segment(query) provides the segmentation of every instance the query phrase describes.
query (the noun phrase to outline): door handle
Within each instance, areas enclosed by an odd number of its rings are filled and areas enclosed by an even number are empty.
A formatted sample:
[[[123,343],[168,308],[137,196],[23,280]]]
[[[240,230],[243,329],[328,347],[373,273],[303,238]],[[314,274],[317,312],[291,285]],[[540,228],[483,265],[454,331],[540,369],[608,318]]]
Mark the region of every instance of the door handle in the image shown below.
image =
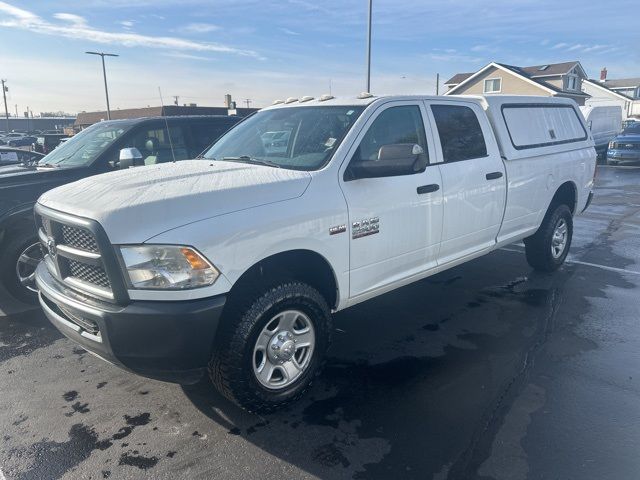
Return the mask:
[[[494,172],[486,174],[486,179],[489,180],[497,179],[502,177],[504,173],[500,172]]]
[[[420,194],[432,193],[438,191],[440,187],[438,184],[428,184],[430,185],[425,185],[417,187],[417,193]]]

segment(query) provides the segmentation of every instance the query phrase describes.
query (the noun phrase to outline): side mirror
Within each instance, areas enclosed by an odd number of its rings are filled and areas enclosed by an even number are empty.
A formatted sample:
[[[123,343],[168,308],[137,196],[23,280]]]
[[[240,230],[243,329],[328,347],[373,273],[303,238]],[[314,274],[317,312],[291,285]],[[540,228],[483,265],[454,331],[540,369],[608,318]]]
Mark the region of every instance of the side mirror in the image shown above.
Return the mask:
[[[406,144],[395,144],[385,145],[380,148],[376,160],[352,160],[345,174],[345,181],[354,180],[362,178],[371,178],[391,176],[409,175],[423,171],[427,165],[427,161],[424,150],[420,145],[408,143]]]
[[[129,168],[134,166],[138,166],[142,165],[142,161],[143,157],[141,153],[137,148],[133,147],[134,148],[124,148],[120,150],[119,155],[119,160],[118,167],[121,169]]]

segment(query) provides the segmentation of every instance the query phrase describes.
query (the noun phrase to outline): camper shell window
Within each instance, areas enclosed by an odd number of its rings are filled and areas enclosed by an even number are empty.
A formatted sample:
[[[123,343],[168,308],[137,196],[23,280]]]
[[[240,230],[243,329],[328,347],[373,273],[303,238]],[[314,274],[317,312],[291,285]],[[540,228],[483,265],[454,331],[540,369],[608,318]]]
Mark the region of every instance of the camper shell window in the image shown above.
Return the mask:
[[[584,141],[588,139],[589,135],[583,125],[576,111],[571,105],[543,104],[503,104],[501,108],[504,121],[513,147],[517,150],[531,149]]]

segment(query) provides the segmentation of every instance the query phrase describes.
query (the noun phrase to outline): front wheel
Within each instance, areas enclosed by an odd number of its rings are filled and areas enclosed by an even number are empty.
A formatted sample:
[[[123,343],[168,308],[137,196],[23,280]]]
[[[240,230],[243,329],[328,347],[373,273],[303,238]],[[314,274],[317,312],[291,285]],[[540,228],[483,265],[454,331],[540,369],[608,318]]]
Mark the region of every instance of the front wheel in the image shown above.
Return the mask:
[[[13,297],[26,303],[37,304],[37,289],[35,283],[35,271],[38,264],[44,257],[41,245],[35,233],[24,231],[19,231],[9,238],[3,248],[3,252],[0,258],[0,274],[2,282],[5,288]]]
[[[571,244],[573,229],[573,218],[570,210],[567,205],[561,204],[562,205],[551,206],[537,232],[532,236],[524,240],[525,246],[526,258],[530,266],[537,270],[548,272],[555,271],[565,260]]]
[[[280,284],[241,303],[245,306],[230,306],[230,310],[223,320],[209,367],[211,380],[223,395],[249,411],[268,412],[284,406],[297,399],[305,392],[320,369],[324,355],[329,344],[332,328],[330,310],[323,296],[314,288],[304,283],[292,281]]]

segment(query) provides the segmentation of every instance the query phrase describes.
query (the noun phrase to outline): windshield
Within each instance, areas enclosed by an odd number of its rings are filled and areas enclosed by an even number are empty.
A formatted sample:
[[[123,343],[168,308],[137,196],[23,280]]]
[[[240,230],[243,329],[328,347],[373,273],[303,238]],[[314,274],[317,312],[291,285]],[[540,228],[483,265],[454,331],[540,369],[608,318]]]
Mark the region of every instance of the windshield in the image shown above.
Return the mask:
[[[640,134],[640,123],[636,123],[638,124],[628,126],[628,127],[624,129],[622,133],[625,134]]]
[[[238,125],[226,134],[204,154],[204,158],[212,160],[226,160],[265,164],[275,167],[307,171],[319,169],[325,165],[338,147],[342,140],[364,109],[360,106],[312,106],[306,107],[281,108],[259,112]]]
[[[119,123],[102,122],[93,125],[74,136],[59,146],[43,158],[39,163],[40,166],[52,166],[68,168],[69,167],[86,166],[90,164],[123,134],[133,126],[129,123]]]

